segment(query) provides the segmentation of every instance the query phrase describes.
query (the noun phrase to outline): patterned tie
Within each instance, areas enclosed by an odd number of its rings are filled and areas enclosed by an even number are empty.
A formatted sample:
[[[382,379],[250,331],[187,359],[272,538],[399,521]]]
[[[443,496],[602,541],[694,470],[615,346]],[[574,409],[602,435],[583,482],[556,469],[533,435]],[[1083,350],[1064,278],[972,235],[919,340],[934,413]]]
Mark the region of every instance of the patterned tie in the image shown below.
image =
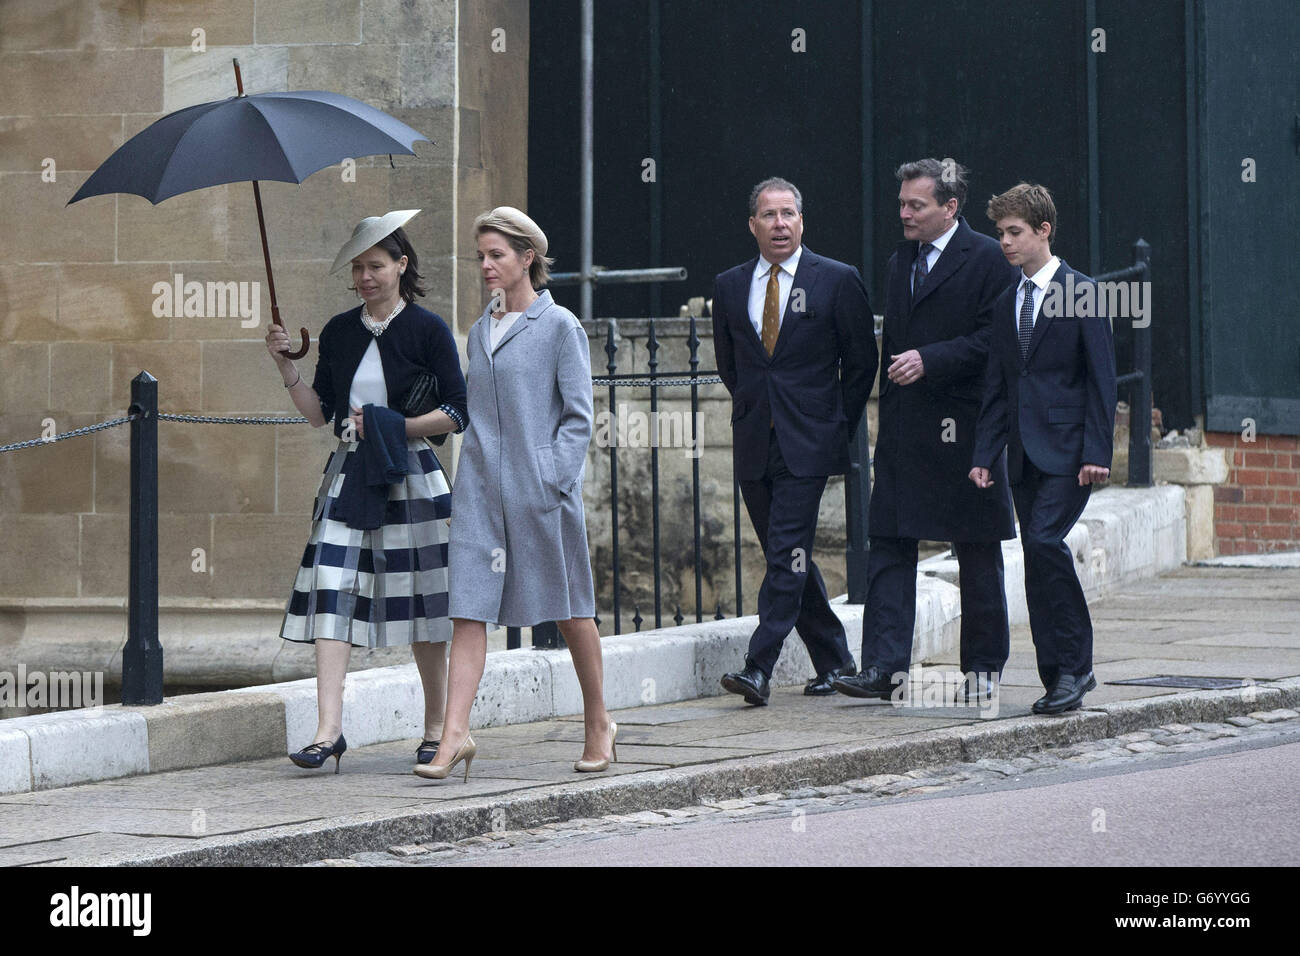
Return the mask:
[[[934,244],[926,242],[921,245],[914,266],[914,271],[912,287],[912,301],[914,302],[929,272],[928,261],[928,255],[934,248]]]
[[[1027,361],[1031,338],[1033,333],[1034,291],[1035,287],[1031,279],[1026,278],[1023,285],[1024,299],[1019,316],[1018,335],[1022,361]]]
[[[780,271],[779,265],[773,264],[770,270],[763,308],[761,338],[765,349],[770,357],[773,353],[780,329],[779,313],[780,291],[778,275]]]

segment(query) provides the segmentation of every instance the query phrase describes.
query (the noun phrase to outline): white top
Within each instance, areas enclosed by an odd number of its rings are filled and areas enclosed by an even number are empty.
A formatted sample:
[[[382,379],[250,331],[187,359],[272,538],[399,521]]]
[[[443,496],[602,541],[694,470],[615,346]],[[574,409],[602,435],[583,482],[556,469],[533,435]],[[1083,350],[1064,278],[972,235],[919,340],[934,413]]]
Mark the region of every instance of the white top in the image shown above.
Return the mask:
[[[363,408],[365,404],[372,404],[386,407],[388,397],[382,364],[377,340],[372,340],[367,348],[352,380],[349,396],[350,407]]]
[[[751,283],[749,298],[749,318],[757,334],[762,338],[762,321],[768,281],[772,263],[760,255]],[[782,321],[793,284],[794,278],[802,252],[801,245],[791,256],[781,263],[778,275],[779,295],[778,330]]]
[[[1060,265],[1060,259],[1053,254],[1046,264],[1032,276],[1027,277],[1022,273],[1018,280],[1019,285],[1015,299],[1015,310],[1013,316],[1013,321],[1018,331],[1020,311],[1023,305],[1025,292],[1024,285],[1025,278],[1029,278],[1038,291],[1034,296],[1032,326],[1036,326],[1036,322],[1041,309],[1046,287]]]
[[[490,317],[489,338],[489,356],[495,351],[501,340],[514,323],[523,313],[519,311],[505,313],[501,318]]]
[[[926,254],[926,267],[927,275],[933,268],[949,241],[955,233],[958,223],[955,219],[951,227],[940,236],[930,242],[933,248]],[[916,273],[914,262],[911,276],[911,280],[914,291]],[[918,253],[920,247],[925,242],[920,242],[918,246]]]

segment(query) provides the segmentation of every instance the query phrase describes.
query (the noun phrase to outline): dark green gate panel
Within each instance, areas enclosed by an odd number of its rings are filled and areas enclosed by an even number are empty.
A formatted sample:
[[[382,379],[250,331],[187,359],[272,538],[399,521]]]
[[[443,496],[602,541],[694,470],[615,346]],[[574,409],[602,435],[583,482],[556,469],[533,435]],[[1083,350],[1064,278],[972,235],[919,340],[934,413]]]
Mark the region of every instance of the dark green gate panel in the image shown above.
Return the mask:
[[[1208,429],[1238,432],[1249,417],[1261,433],[1300,435],[1300,168],[1300,79],[1295,62],[1300,45],[1300,6],[1293,0],[1256,0],[1248,5],[1211,0],[1199,5],[1201,165],[1201,293]],[[1243,160],[1254,159],[1256,182],[1243,182]]]

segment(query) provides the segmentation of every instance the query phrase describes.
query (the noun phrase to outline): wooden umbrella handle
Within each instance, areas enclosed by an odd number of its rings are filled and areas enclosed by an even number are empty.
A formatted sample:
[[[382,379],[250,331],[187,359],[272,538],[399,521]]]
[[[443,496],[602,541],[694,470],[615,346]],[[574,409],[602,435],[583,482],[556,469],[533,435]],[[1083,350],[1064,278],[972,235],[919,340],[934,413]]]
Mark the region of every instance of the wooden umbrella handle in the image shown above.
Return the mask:
[[[258,181],[252,182],[268,284],[271,303],[272,321],[277,325],[284,328],[279,312],[275,289],[263,212]],[[306,355],[309,349],[310,339],[307,328],[300,328],[301,348],[297,351],[288,351],[283,354],[292,359],[297,359]],[[236,57],[233,61],[238,95],[244,96],[242,77],[238,60]]]

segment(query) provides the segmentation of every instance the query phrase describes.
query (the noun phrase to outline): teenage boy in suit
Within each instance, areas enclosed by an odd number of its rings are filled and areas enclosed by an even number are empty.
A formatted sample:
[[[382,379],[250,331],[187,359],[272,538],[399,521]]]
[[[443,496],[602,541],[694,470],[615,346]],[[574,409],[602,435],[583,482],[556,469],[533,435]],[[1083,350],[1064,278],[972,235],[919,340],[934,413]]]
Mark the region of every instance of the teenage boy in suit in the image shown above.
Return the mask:
[[[1004,256],[1019,269],[1018,281],[1001,295],[993,307],[994,321],[970,479],[980,488],[991,487],[990,471],[1005,446],[1008,475],[1023,544],[1026,598],[1040,677],[1047,693],[1033,704],[1035,714],[1055,714],[1079,708],[1085,693],[1097,686],[1092,668],[1093,632],[1085,598],[1065,537],[1084,509],[1093,484],[1109,478],[1116,399],[1116,373],[1110,320],[1102,314],[1096,283],[1050,252],[1056,232],[1056,211],[1049,191],[1041,186],[1022,183],[989,201],[986,215],[994,221]]]

